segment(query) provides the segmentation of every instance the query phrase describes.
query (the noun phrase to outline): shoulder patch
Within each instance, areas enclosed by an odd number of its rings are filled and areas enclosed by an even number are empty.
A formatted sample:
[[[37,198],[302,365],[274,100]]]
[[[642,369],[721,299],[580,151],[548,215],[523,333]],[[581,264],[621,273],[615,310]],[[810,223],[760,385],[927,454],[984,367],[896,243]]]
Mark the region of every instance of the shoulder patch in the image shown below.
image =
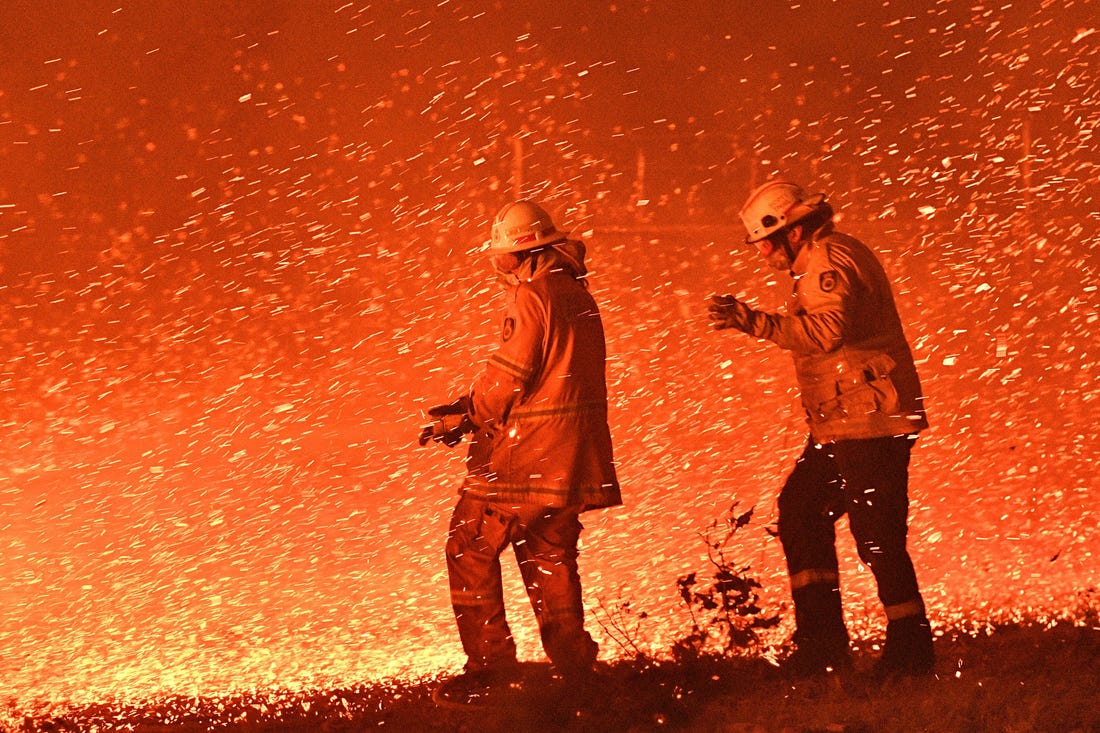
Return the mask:
[[[502,332],[502,341],[507,342],[514,335],[515,329],[515,319],[511,317],[505,317]]]
[[[819,286],[821,291],[827,293],[833,291],[836,287],[838,283],[838,273],[834,270],[829,270],[820,274],[819,279]]]

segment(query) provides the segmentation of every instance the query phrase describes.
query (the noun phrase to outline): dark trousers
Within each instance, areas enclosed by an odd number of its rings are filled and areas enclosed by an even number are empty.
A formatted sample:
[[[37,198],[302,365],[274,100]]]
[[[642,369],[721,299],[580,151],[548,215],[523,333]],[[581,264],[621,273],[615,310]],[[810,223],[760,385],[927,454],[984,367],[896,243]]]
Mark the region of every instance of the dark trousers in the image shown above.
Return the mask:
[[[451,598],[469,670],[484,669],[516,662],[516,650],[505,615],[500,556],[511,544],[536,617],[544,649],[555,666],[565,672],[589,669],[596,658],[597,646],[583,626],[582,594],[577,564],[579,535],[582,529],[578,507],[552,508],[526,504],[499,504],[466,493],[453,511],[446,551]]]
[[[842,633],[845,646],[847,639],[841,615],[835,521],[847,512],[860,559],[871,569],[877,584],[878,594],[890,622],[913,619],[926,626],[924,609],[913,565],[906,547],[908,506],[908,468],[913,437],[892,437],[841,441],[819,446],[811,439],[788,477],[779,497],[779,536],[785,552],[796,609],[796,642],[812,643],[823,637],[835,642]]]

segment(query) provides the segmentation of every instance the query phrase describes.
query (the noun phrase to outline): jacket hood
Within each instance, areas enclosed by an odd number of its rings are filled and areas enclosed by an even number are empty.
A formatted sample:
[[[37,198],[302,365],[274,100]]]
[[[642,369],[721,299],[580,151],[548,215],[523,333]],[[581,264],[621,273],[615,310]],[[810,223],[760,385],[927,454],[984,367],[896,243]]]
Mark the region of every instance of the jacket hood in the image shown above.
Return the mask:
[[[578,240],[568,240],[553,246],[549,251],[554,254],[559,261],[559,265],[568,269],[575,278],[581,278],[587,275],[587,268],[585,263],[586,249],[584,243]]]
[[[506,284],[513,285],[534,280],[554,271],[565,271],[576,280],[587,276],[587,268],[585,262],[586,248],[582,241],[572,239],[535,251],[513,272],[504,276]]]

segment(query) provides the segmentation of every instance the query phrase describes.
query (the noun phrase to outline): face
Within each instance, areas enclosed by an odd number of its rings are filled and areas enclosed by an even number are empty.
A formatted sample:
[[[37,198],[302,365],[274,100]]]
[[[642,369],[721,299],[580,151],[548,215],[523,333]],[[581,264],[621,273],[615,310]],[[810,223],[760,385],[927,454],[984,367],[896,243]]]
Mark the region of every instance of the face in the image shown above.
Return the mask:
[[[512,273],[519,265],[521,261],[520,257],[515,253],[507,253],[492,255],[491,263],[495,271],[500,274],[505,275]]]
[[[769,267],[778,271],[786,272],[791,269],[792,263],[785,244],[791,244],[791,252],[795,251],[794,244],[798,241],[793,230],[782,229],[753,244],[758,252],[765,260]]]

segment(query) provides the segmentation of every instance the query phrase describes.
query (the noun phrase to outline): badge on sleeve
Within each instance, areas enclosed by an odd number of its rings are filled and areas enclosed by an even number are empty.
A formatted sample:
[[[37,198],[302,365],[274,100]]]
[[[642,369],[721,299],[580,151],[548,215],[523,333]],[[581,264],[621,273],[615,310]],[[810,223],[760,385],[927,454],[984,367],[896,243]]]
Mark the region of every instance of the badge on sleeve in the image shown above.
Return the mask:
[[[831,292],[835,289],[838,283],[838,273],[834,270],[830,270],[820,274],[819,279],[819,286],[821,291],[826,293]]]
[[[511,317],[506,317],[504,321],[502,332],[502,339],[505,343],[512,337],[515,331],[515,319]]]

